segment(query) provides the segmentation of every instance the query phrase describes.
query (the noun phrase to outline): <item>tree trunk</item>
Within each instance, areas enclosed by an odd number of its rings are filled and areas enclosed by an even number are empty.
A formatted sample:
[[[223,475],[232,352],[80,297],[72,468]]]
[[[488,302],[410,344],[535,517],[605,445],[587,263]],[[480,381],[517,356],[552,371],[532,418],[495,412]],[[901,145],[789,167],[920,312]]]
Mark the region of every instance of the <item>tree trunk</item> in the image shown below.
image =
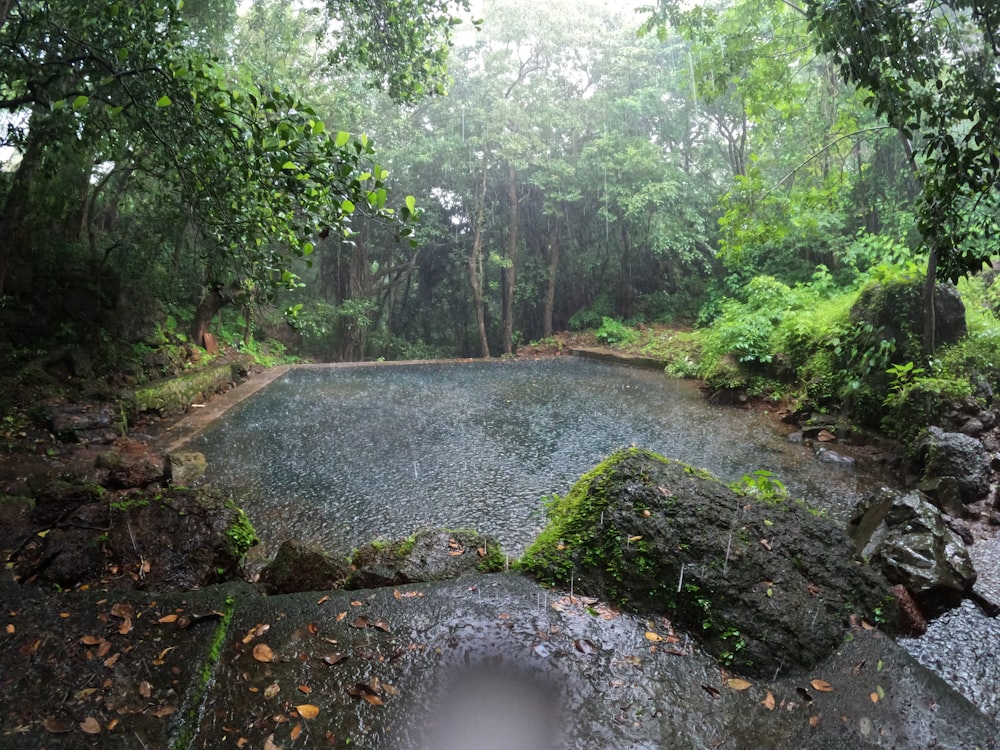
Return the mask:
[[[553,333],[553,321],[556,281],[557,273],[560,260],[562,225],[561,221],[556,221],[554,230],[549,240],[549,246],[548,269],[542,327],[543,338],[550,337]]]
[[[485,197],[487,181],[487,155],[484,155],[482,177],[479,193],[477,197],[476,214],[474,218],[473,245],[468,261],[468,270],[479,337],[482,358],[491,358],[485,322],[485,306],[483,292],[483,255],[482,240],[485,206]]]
[[[513,355],[514,351],[513,338],[513,306],[519,250],[519,210],[517,194],[516,171],[515,167],[510,163],[508,170],[507,192],[510,206],[509,217],[507,259],[508,265],[502,271],[503,281],[502,312],[503,324],[503,346],[505,355]]]
[[[936,322],[935,301],[936,276],[938,261],[938,255],[936,247],[930,247],[923,293],[923,339],[922,344],[923,352],[926,357],[932,356],[935,350]],[[919,170],[909,137],[904,132],[900,130],[898,134],[903,145],[911,171],[919,182]]]
[[[191,329],[193,343],[198,346],[204,346],[206,333],[208,333],[213,319],[223,307],[235,301],[239,291],[237,286],[233,284],[228,288],[224,288],[220,285],[213,285],[199,303],[195,311]]]
[[[15,172],[0,213],[0,297],[5,293],[6,276],[11,258],[17,253],[24,257],[29,256],[32,250],[33,238],[32,228],[27,218],[33,185],[42,163],[46,141],[45,133],[47,129],[42,126],[45,120],[44,115],[37,115],[32,122],[23,156]]]

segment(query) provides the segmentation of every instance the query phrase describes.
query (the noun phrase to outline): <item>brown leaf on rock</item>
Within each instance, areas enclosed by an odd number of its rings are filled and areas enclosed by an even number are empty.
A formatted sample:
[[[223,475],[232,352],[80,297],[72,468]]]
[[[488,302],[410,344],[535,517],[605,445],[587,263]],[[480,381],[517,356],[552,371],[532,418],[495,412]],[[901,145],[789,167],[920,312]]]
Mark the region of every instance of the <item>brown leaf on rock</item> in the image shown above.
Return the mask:
[[[261,623],[248,630],[242,641],[243,644],[248,644],[255,638],[264,635],[270,629],[270,625],[265,623]]]
[[[302,704],[295,706],[296,710],[303,719],[314,719],[320,714],[320,708],[312,704]]]
[[[73,731],[75,725],[70,721],[64,718],[52,717],[45,717],[42,722],[44,728],[49,732],[55,734],[61,734]]]
[[[449,556],[460,556],[464,554],[465,550],[463,549],[457,549],[459,550],[454,550],[449,552]]]
[[[274,741],[274,735],[272,734],[265,739],[264,750],[283,750],[281,746],[276,744]]]
[[[321,657],[323,661],[327,664],[332,666],[337,664],[349,658],[348,654],[337,653],[333,653]]]
[[[117,663],[121,656],[120,652],[104,660],[104,666],[108,668],[113,668]]]
[[[99,658],[103,658],[107,656],[111,649],[112,645],[110,642],[102,639],[99,646],[97,650],[97,655]]]
[[[752,683],[744,679],[734,677],[726,680],[726,686],[737,691],[742,691],[751,687]]]
[[[318,626],[314,623],[311,622],[307,624],[307,629],[310,634],[315,635],[318,633]]]
[[[297,689],[300,692],[307,695],[312,692],[312,688],[307,685],[299,685]]]
[[[353,600],[350,602],[350,606],[355,607],[359,607],[363,606],[363,602],[359,600]]]
[[[655,643],[660,642],[664,640],[663,636],[660,635],[652,631],[646,631],[644,635],[647,640]]]
[[[274,661],[274,652],[270,647],[263,643],[259,643],[253,648],[252,655],[254,659],[260,662],[268,663]]]
[[[165,717],[177,712],[177,707],[175,706],[165,705],[153,711],[153,715],[159,718]]]
[[[81,637],[80,641],[85,645],[96,645],[104,642],[104,638],[98,636],[92,635],[87,635],[82,637]]]
[[[343,621],[346,617],[347,613],[346,611],[342,611],[336,616],[335,621],[339,623]]]
[[[174,613],[163,616],[157,622],[161,624],[167,624],[176,622],[178,618],[178,614]]]
[[[369,627],[369,621],[367,617],[362,615],[358,617],[350,623],[350,626],[357,629],[364,629]]]
[[[574,648],[581,653],[587,655],[591,655],[597,651],[596,645],[591,641],[587,639],[577,639],[573,641]]]
[[[148,681],[144,680],[139,683],[138,690],[139,694],[144,698],[150,698],[152,695],[152,686]]]
[[[280,686],[275,682],[270,685],[266,688],[264,692],[264,697],[269,700],[279,694],[280,690]]]
[[[768,690],[765,697],[761,702],[761,703],[767,710],[772,711],[775,709],[776,702],[774,697],[772,693]]]
[[[101,727],[99,722],[93,717],[88,717],[79,724],[81,730],[85,733],[95,735],[101,733]]]
[[[292,729],[290,733],[290,739],[295,742],[301,735],[303,729],[301,724],[296,724]]]
[[[813,679],[810,683],[813,688],[814,689],[819,692],[833,692],[833,687],[827,681],[820,679]]]
[[[329,595],[325,595],[317,601],[317,605],[321,605],[330,600],[331,597]]]
[[[363,700],[372,705],[380,706],[385,704],[378,696],[373,694],[366,693],[361,696]]]
[[[390,631],[388,624],[382,620],[376,620],[371,623],[372,627],[373,627],[384,632],[389,633]]]

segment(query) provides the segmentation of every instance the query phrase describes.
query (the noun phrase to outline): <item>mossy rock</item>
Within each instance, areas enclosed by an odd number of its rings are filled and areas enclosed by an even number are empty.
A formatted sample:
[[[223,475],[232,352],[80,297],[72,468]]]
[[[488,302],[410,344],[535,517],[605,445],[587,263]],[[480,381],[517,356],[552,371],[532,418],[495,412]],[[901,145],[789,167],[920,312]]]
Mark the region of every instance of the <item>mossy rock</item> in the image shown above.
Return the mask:
[[[664,615],[699,639],[706,649],[725,664],[747,674],[773,676],[776,670],[808,670],[830,654],[844,639],[852,615],[892,627],[896,610],[886,581],[857,557],[850,539],[838,525],[800,502],[768,500],[739,493],[704,471],[638,448],[617,452],[579,479],[566,496],[550,506],[550,522],[518,564],[542,582],[566,586],[572,581],[576,589],[643,612]]]
[[[493,538],[472,530],[423,529],[406,538],[389,542],[377,540],[365,545],[356,551],[352,559],[353,571],[345,584],[345,588],[354,589],[401,585],[411,583],[450,579],[465,575],[500,571],[505,566],[506,558],[498,542]]]

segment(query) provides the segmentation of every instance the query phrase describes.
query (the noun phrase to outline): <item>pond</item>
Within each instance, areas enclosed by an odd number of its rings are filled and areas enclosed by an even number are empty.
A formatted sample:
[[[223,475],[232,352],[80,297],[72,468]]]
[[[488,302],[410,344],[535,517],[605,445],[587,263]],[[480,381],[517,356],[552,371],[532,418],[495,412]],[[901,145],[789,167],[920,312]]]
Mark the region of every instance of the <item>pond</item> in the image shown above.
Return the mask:
[[[207,455],[210,483],[234,489],[263,537],[274,545],[291,538],[343,552],[373,539],[405,536],[420,527],[474,528],[496,536],[511,555],[518,555],[544,525],[543,497],[565,493],[574,481],[614,450],[634,444],[707,469],[729,482],[760,469],[773,472],[792,493],[844,520],[865,490],[881,479],[870,472],[816,460],[808,447],[790,441],[776,420],[753,410],[709,405],[693,383],[665,378],[661,372],[618,366],[574,357],[532,361],[490,361],[466,363],[297,367],[211,424],[188,445]]]

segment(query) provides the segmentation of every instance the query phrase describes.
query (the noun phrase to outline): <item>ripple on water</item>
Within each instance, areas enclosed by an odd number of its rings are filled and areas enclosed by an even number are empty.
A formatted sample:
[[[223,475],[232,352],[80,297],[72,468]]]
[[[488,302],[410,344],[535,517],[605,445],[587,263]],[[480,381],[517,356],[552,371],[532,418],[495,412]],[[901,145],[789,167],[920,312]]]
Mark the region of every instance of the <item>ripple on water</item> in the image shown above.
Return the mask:
[[[843,518],[874,478],[856,470],[817,462],[804,446],[792,444],[764,418],[751,411],[708,405],[691,383],[666,379],[661,373],[572,358],[533,362],[492,362],[359,367],[296,368],[227,413],[191,443],[209,459],[209,482],[238,489],[243,504],[267,540],[293,538],[335,549],[349,549],[376,537],[402,536],[420,526],[473,527],[496,536],[513,555],[523,550],[543,524],[540,497],[564,493],[575,480],[613,450],[635,444],[707,469],[729,482],[757,469],[773,471],[795,493]]]

